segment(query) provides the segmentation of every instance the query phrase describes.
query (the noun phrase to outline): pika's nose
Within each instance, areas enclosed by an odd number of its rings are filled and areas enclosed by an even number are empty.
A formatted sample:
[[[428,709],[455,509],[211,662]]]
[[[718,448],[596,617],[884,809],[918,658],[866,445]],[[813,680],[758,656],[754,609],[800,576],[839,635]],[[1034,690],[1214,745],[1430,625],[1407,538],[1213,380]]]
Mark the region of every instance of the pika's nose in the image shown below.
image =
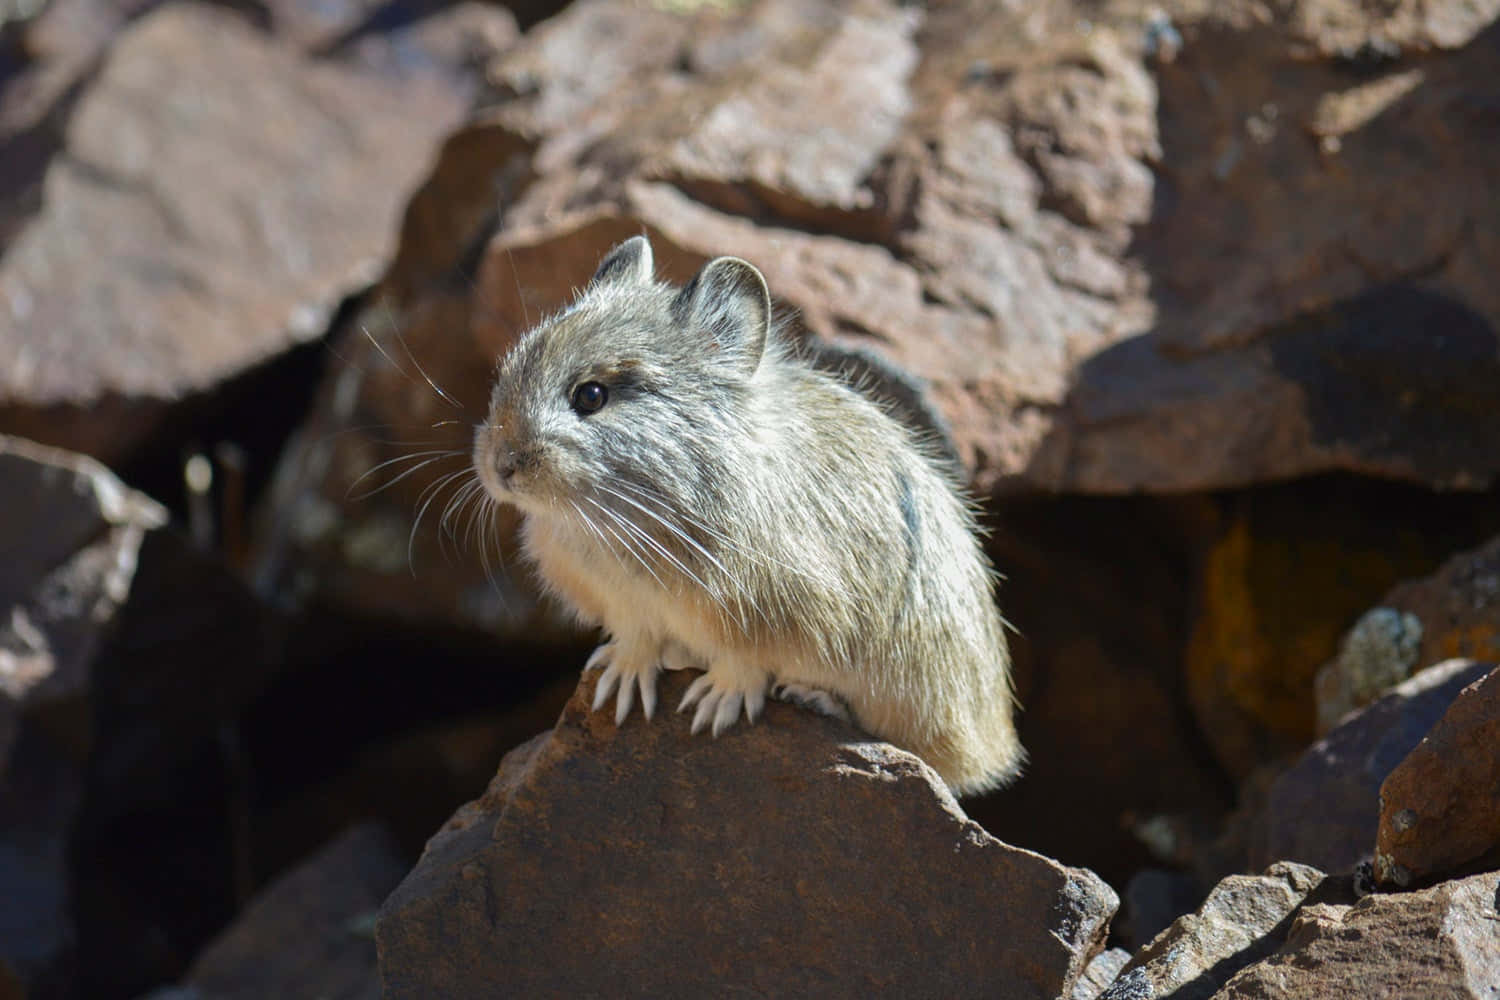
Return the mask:
[[[503,452],[496,458],[496,470],[501,482],[509,484],[517,470],[518,464],[516,455],[511,452]]]

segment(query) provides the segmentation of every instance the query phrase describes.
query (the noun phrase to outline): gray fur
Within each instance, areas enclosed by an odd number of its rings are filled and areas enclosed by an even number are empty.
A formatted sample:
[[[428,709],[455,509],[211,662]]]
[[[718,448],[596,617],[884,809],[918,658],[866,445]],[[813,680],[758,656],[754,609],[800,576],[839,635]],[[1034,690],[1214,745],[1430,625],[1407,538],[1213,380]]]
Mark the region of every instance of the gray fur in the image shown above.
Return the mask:
[[[974,518],[944,461],[875,404],[835,378],[795,358],[772,323],[769,294],[759,270],[735,258],[714,259],[680,292],[653,279],[650,244],[639,236],[612,250],[579,300],[524,335],[500,365],[488,420],[475,437],[475,469],[492,496],[525,512],[524,544],[547,586],[587,623],[603,625],[612,638],[590,662],[604,668],[596,708],[618,688],[617,718],[624,720],[638,689],[648,716],[655,705],[655,676],[671,649],[708,668],[682,707],[697,707],[693,725],[721,732],[743,712],[753,721],[772,682],[831,693],[865,729],[922,754],[959,793],[983,791],[1012,779],[1023,757],[1013,726],[1009,662],[990,569],[977,540]],[[607,387],[608,401],[598,412],[580,413],[571,405],[576,387],[595,380]]]

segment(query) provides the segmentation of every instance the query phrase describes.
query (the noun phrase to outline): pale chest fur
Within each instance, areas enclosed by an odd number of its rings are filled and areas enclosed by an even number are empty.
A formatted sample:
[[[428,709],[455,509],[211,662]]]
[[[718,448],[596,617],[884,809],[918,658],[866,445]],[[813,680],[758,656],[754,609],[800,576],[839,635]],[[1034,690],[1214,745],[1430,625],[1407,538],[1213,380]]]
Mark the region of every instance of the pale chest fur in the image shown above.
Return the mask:
[[[522,535],[525,554],[534,561],[543,582],[587,624],[602,625],[610,635],[633,634],[662,641],[674,640],[690,647],[702,646],[704,638],[717,635],[722,625],[706,600],[661,566],[654,577],[646,570],[622,561],[623,553],[603,544],[585,528],[528,515]]]

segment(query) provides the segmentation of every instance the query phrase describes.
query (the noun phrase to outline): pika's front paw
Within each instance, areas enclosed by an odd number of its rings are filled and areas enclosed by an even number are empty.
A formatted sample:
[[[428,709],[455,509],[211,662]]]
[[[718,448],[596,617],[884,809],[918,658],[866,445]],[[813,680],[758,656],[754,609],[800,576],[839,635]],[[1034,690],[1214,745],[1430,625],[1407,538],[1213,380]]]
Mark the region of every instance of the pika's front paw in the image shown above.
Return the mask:
[[[770,679],[769,674],[757,668],[715,663],[689,686],[679,707],[679,713],[697,704],[691,728],[694,735],[712,722],[712,734],[716,737],[738,720],[742,707],[749,722],[754,723],[762,712]]]
[[[596,711],[603,707],[618,686],[615,719],[617,725],[622,725],[632,709],[637,688],[640,693],[643,713],[648,720],[652,719],[657,703],[657,676],[659,669],[655,650],[642,645],[610,641],[596,648],[585,665],[585,670],[603,669],[603,673],[598,682],[591,710]]]

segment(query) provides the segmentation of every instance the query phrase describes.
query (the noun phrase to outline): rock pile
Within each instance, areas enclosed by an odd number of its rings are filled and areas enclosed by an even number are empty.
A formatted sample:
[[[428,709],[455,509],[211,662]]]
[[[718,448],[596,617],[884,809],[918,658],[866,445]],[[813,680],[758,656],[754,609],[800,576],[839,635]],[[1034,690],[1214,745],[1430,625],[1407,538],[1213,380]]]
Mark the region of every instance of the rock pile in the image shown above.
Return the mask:
[[[1490,996],[1499,980],[1500,781],[1494,664],[1500,656],[1500,217],[1500,2],[1013,3],[870,0],[489,4],[53,0],[0,10],[0,996],[36,998],[675,993],[1169,997]],[[785,705],[716,741],[689,738],[679,717],[615,728],[583,711],[593,679],[576,680],[590,643],[544,601],[516,555],[514,514],[480,518],[460,490],[495,357],[541,314],[564,305],[607,247],[639,231],[651,235],[662,275],[679,281],[721,252],[747,257],[765,273],[791,332],[820,363],[860,373],[870,392],[945,441],[983,508],[1013,639],[1029,772],[1013,789],[957,804],[910,754]]]

